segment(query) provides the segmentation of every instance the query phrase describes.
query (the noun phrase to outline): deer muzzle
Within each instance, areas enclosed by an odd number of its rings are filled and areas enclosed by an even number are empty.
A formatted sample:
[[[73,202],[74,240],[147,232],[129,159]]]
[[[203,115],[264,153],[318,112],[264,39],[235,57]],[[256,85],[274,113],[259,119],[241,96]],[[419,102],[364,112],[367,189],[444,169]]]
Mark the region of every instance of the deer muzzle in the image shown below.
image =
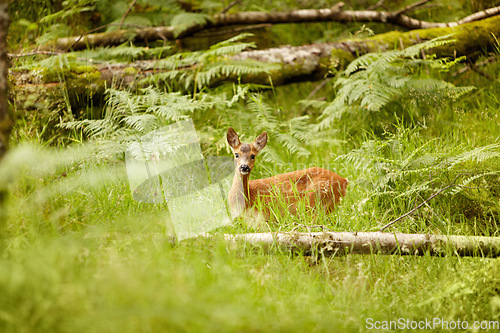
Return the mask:
[[[239,169],[241,174],[245,175],[249,173],[250,173],[251,169],[250,166],[245,164],[246,165],[240,165]]]

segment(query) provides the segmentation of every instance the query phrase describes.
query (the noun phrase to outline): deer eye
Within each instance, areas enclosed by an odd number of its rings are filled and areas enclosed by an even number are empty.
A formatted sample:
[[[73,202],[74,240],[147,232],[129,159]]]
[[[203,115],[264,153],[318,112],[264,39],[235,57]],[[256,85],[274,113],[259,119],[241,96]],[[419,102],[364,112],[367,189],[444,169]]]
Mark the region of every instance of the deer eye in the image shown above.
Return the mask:
[[[251,155],[251,159],[255,159],[255,155]]]
[[[239,158],[239,154],[237,153],[235,153],[235,157],[238,158]]]

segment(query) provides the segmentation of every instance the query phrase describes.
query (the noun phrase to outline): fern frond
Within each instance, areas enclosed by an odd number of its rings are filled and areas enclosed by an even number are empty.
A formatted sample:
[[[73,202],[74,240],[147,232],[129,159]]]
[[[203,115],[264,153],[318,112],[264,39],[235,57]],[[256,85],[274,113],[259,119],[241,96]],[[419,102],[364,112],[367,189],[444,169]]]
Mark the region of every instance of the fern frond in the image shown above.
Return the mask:
[[[450,192],[451,195],[456,195],[461,192],[467,189],[467,187],[470,187],[470,184],[479,179],[484,177],[491,176],[500,175],[500,171],[492,171],[490,172],[484,172],[477,174],[471,176],[465,179],[460,182],[459,186],[453,188]]]
[[[221,45],[217,44],[210,47],[210,49],[202,53],[203,55],[202,59],[206,59],[212,57],[218,57],[232,55],[241,52],[250,48],[255,48],[256,46],[255,42],[246,43],[238,42],[240,43],[228,44],[223,44]]]
[[[461,164],[468,162],[482,163],[488,160],[493,159],[497,159],[500,161],[500,143],[495,143],[487,146],[478,147],[470,151],[465,152],[457,156],[450,158],[449,163],[448,169],[451,169]]]
[[[458,62],[453,60],[440,59],[430,56],[425,59],[419,59],[421,50],[437,47],[451,42],[448,36],[443,36],[407,48],[403,50],[395,50],[382,53],[371,53],[361,56],[350,63],[344,71],[341,78],[337,79],[335,86],[338,90],[334,100],[327,106],[320,104],[323,112],[317,125],[317,130],[324,130],[333,126],[340,117],[347,112],[372,111],[380,111],[392,102],[405,98],[413,99],[412,93],[418,94],[418,91],[425,91],[440,98],[454,100],[473,89],[472,87],[457,87],[443,80],[430,78],[425,73],[421,74],[423,68],[428,66],[445,71]]]
[[[174,28],[174,33],[175,37],[179,36],[183,32],[192,27],[198,25],[204,25],[208,22],[212,22],[212,18],[208,15],[200,13],[191,13],[185,12],[179,14],[172,18],[171,24]]]

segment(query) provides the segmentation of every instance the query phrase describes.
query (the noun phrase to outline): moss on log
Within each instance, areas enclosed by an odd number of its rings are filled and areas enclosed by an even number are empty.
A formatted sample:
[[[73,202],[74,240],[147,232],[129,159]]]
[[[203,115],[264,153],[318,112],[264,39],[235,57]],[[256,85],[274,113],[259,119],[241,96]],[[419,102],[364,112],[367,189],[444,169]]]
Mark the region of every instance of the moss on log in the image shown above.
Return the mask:
[[[324,78],[330,68],[341,70],[357,56],[371,52],[380,52],[412,45],[440,36],[450,35],[456,41],[428,51],[437,55],[452,57],[466,55],[472,59],[485,50],[493,48],[496,42],[494,36],[500,36],[500,15],[492,18],[452,27],[424,29],[407,32],[393,31],[368,38],[352,39],[334,43],[313,44],[295,47],[285,46],[264,50],[246,51],[235,55],[226,61],[244,61],[248,59],[275,64],[275,69],[267,73],[241,75],[229,75],[213,79],[210,85],[218,85],[225,82],[245,82],[261,84],[269,84],[269,76],[275,86],[293,82],[318,80]],[[145,78],[168,70],[158,66],[158,61],[146,60],[129,63],[107,64],[69,65],[63,69],[57,68],[40,68],[30,71],[11,70],[10,75],[13,88],[11,98],[18,114],[25,115],[37,111],[37,117],[47,118],[51,122],[59,122],[58,118],[65,119],[72,114],[78,117],[87,104],[97,105],[102,102],[104,88],[117,87],[135,88]],[[186,70],[193,70],[192,66]]]

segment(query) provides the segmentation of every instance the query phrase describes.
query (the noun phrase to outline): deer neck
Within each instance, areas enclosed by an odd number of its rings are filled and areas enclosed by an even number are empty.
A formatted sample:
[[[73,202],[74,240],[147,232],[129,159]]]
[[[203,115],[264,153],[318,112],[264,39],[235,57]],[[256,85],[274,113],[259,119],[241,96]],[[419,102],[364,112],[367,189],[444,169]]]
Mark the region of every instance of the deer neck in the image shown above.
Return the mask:
[[[239,172],[235,170],[235,176],[234,174],[232,186],[229,193],[229,202],[233,218],[239,216],[249,203],[250,196],[248,183],[249,181],[249,174],[243,175]]]

